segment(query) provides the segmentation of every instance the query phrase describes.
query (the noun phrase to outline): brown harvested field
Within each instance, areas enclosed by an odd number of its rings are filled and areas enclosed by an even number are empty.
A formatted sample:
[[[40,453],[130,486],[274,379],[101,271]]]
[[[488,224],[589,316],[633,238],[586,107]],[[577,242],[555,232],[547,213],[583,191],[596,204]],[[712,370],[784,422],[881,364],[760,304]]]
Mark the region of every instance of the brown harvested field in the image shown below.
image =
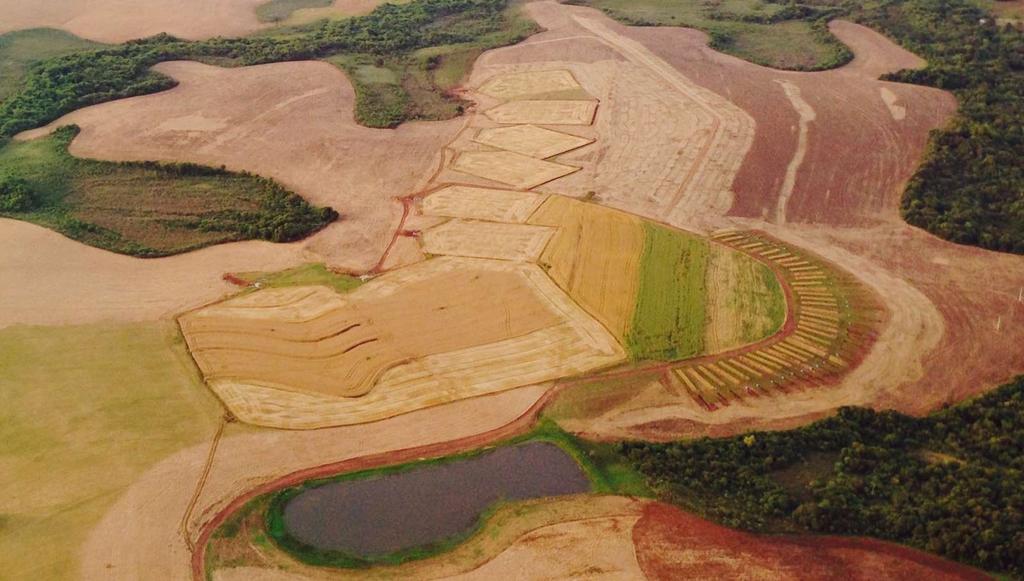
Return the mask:
[[[452,220],[441,225],[425,231],[421,237],[422,249],[429,254],[487,258],[533,262],[537,260],[555,230],[546,227],[522,224],[509,224],[479,221]]]
[[[0,253],[0,328],[19,323],[30,324],[60,325],[106,321],[129,322],[171,317],[177,313],[215,300],[238,290],[221,278],[224,272],[275,271],[297,265],[310,259],[300,243],[276,244],[265,242],[243,242],[208,248],[183,255],[157,259],[139,259],[108,252],[73,241],[51,230],[25,222],[0,218],[0,245],[6,250]]]
[[[422,201],[421,210],[424,215],[512,223],[524,223],[546,198],[542,195],[528,192],[460,186],[455,185],[445,187],[426,196]]]
[[[506,124],[572,125],[589,125],[593,120],[598,105],[596,101],[573,100],[523,100],[505,103],[486,111],[485,115],[495,122]]]
[[[633,548],[632,531],[647,501],[615,496],[576,495],[511,503],[500,508],[486,522],[484,529],[447,553],[421,560],[411,561],[395,567],[373,567],[356,571],[318,568],[300,564],[278,552],[255,551],[243,534],[227,542],[214,539],[211,549],[222,559],[246,564],[215,569],[213,579],[227,581],[246,579],[427,579],[493,579],[497,578],[544,579],[579,578],[636,579],[643,578]]]
[[[441,443],[467,441],[463,445],[481,446],[489,441],[485,435],[514,423],[548,390],[543,386],[518,389],[415,412],[384,421],[363,425],[307,431],[260,430],[230,424],[218,447],[208,477],[191,513],[187,513],[191,498],[202,473],[210,447],[208,443],[193,446],[163,460],[142,475],[120,496],[82,545],[80,573],[82,579],[134,580],[139,579],[191,579],[191,553],[185,539],[194,538],[201,526],[238,495],[256,486],[299,470],[335,462],[433,444],[458,450],[458,446]],[[184,517],[184,534],[178,526]]]
[[[477,143],[541,159],[545,159],[589,144],[594,140],[545,129],[531,125],[516,125],[516,126],[482,129],[474,139]]]
[[[127,2],[123,0],[0,0],[0,34],[8,31],[40,27],[59,28],[88,39],[112,43],[150,36],[163,32],[185,39],[202,39],[218,36],[242,36],[266,26],[259,22],[254,12],[255,8],[268,0],[139,0]]]
[[[541,264],[556,283],[622,342],[633,320],[638,291],[640,263],[644,249],[645,233],[641,220],[632,215],[559,196],[551,196],[530,219],[530,223],[558,228],[541,257]]]
[[[450,166],[452,170],[493,181],[519,189],[526,190],[575,172],[579,168],[536,159],[523,155],[506,151],[467,151],[459,154]]]
[[[209,385],[238,417],[252,423],[279,427],[306,428],[374,421],[413,410],[580,373],[621,361],[625,356],[616,342],[599,324],[573,303],[534,265],[502,261],[455,258],[439,258],[388,273],[343,296],[325,287],[299,287],[263,290],[186,314],[179,319],[186,340]]]
[[[760,536],[726,528],[709,522],[662,503],[649,503],[632,531],[640,566],[646,578],[652,581],[683,579],[721,579],[730,578],[788,580],[851,579],[867,581],[877,579],[907,580],[931,579],[938,580],[979,580],[990,578],[980,571],[914,549],[870,539],[818,536]]]
[[[337,68],[325,62],[293,62],[227,69],[190,62],[167,62],[154,68],[179,80],[181,84],[170,91],[108,103],[76,111],[48,126],[77,123],[83,130],[69,148],[73,155],[108,160],[152,160],[194,162],[246,171],[274,178],[315,204],[333,206],[343,217],[303,243],[303,247],[334,267],[356,271],[367,271],[378,261],[402,215],[402,207],[392,199],[423,189],[446,144],[454,137],[463,121],[407,123],[394,130],[370,129],[357,125],[353,117],[354,93],[346,76]],[[49,128],[26,133],[25,137],[46,132]]]

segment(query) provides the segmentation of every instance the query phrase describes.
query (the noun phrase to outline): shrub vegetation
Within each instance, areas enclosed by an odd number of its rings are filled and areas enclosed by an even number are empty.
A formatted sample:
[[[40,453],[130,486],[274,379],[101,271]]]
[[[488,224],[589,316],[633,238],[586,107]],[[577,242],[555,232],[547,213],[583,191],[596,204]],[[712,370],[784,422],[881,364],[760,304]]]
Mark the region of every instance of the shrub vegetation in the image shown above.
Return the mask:
[[[143,257],[164,256],[226,241],[257,239],[284,242],[303,238],[337,218],[337,213],[329,208],[315,208],[271,179],[188,163],[124,162],[117,163],[75,158],[67,150],[79,128],[66,125],[48,137],[32,141],[11,143],[0,150],[0,215],[30,221],[56,230],[71,238],[112,251]]]

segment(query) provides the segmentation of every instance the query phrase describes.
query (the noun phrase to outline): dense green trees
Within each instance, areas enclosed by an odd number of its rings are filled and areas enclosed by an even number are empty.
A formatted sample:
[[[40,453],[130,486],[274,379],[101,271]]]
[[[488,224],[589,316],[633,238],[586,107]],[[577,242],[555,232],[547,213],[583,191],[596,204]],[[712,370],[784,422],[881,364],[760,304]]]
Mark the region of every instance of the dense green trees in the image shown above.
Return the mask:
[[[997,25],[993,17],[964,0],[904,0],[870,4],[851,10],[856,19],[881,31],[929,61],[924,70],[901,72],[888,77],[892,80],[923,84],[954,91],[960,103],[959,115],[950,126],[934,134],[925,161],[909,184],[903,201],[903,212],[907,221],[951,241],[1024,254],[1024,64],[1024,33],[1016,27]]]
[[[368,15],[339,21],[325,21],[297,33],[232,39],[217,38],[198,42],[183,41],[167,35],[160,35],[93,52],[74,54],[47,60],[34,66],[23,81],[21,89],[0,104],[0,142],[20,131],[42,125],[78,108],[115,99],[160,91],[174,86],[174,80],[149,70],[156,63],[173,60],[195,60],[218,64],[248,65],[323,57],[341,53],[396,55],[424,47],[469,42],[505,27],[506,0],[417,0],[403,5],[384,4]]]
[[[872,536],[908,544],[993,571],[1024,576],[1024,377],[980,398],[921,418],[857,408],[843,408],[833,417],[799,429],[782,432],[760,432],[734,438],[663,444],[632,442],[620,444],[619,449],[665,498],[729,525],[755,530],[795,530]]]
[[[31,210],[35,206],[36,200],[29,188],[28,183],[23,179],[7,172],[0,173],[0,212],[22,212]]]

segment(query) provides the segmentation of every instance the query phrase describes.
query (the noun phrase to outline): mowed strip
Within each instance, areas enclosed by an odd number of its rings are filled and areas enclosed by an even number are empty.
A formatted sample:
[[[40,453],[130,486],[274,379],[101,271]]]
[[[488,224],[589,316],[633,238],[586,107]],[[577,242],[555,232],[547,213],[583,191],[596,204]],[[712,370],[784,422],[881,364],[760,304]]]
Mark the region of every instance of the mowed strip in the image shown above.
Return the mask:
[[[545,159],[584,146],[595,140],[546,129],[527,124],[504,127],[482,129],[472,140],[478,143],[540,159]]]
[[[493,121],[505,124],[569,125],[590,125],[593,121],[598,105],[597,101],[583,100],[524,100],[505,103],[488,110],[484,114]]]
[[[538,186],[563,176],[576,172],[579,168],[536,159],[525,155],[506,151],[471,151],[461,153],[450,166],[453,170],[525,190]]]
[[[432,193],[423,199],[420,210],[424,215],[512,223],[524,223],[541,204],[547,196],[529,192],[450,185]]]
[[[248,316],[231,302],[181,316],[181,326],[194,358],[208,380],[259,384],[286,390],[335,397],[354,397],[367,394],[388,369],[415,359],[500,341],[558,325],[563,320],[535,290],[518,267],[505,267],[503,262],[454,260],[441,258],[382,276],[344,297],[344,301],[307,317],[297,318],[289,311],[295,304],[270,307],[261,304],[247,307],[260,314],[259,318]],[[288,298],[276,290],[255,292],[275,298]]]
[[[421,243],[424,251],[431,254],[534,262],[539,258],[555,229],[540,226],[479,221],[452,220],[424,232],[421,237]]]
[[[704,337],[704,352],[715,353],[731,349],[767,338],[778,331],[786,320],[786,299],[778,280],[770,268],[746,254],[721,245],[714,244],[709,246],[709,258],[707,270],[707,321]]]
[[[633,215],[594,204],[586,203],[560,196],[551,196],[530,219],[530,223],[558,228],[541,256],[540,263],[554,281],[623,343],[633,317],[639,283],[640,260],[644,251],[645,231],[641,220]]]
[[[438,258],[397,272],[442,262],[444,274],[468,273],[472,283],[450,279],[438,280],[431,292],[437,300],[427,299],[427,291],[398,280],[375,286],[375,280],[363,286],[382,301],[399,296],[409,307],[393,316],[402,321],[401,333],[418,338],[420,357],[406,351],[408,358],[386,370],[370,390],[358,397],[333,397],[334,386],[312,392],[292,389],[263,379],[215,378],[208,383],[236,416],[249,423],[283,428],[302,429],[370,422],[424,408],[595,370],[624,361],[627,356],[614,337],[559,289],[538,266],[530,264],[463,258]],[[514,275],[529,297],[506,284],[502,286],[482,276],[489,271]],[[545,312],[521,312],[524,303],[541,303]],[[450,348],[458,338],[446,336],[463,336],[463,344],[476,343],[462,348]],[[490,303],[471,297],[479,292],[490,295]],[[484,329],[473,330],[475,326],[496,327],[498,337]],[[527,316],[532,319],[526,323],[516,321]]]

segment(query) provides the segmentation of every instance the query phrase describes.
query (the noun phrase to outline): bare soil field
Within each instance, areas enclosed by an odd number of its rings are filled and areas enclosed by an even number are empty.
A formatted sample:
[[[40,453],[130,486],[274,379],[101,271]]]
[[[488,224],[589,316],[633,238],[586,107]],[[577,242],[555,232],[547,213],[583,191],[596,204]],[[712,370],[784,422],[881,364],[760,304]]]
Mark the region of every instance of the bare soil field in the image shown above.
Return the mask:
[[[51,0],[27,2],[23,0],[0,0],[0,14],[5,15],[0,22],[0,33],[21,29],[41,27],[59,28],[88,39],[113,43],[150,36],[163,32],[182,38],[196,40],[219,36],[241,36],[255,31],[265,26],[256,17],[255,8],[267,0],[145,0],[141,2],[128,0]]]
[[[72,155],[109,160],[148,160],[193,162],[247,171],[275,179],[314,203],[334,207],[342,218],[302,245],[320,256],[331,266],[356,271],[368,270],[378,260],[402,214],[402,206],[391,199],[423,188],[445,144],[453,137],[463,121],[407,123],[394,130],[374,130],[357,125],[352,116],[355,96],[349,81],[339,69],[325,62],[290,62],[231,69],[219,68],[192,62],[168,62],[154,68],[179,80],[181,84],[170,91],[103,104],[73,112],[45,128],[22,134],[22,139],[47,132],[53,127],[74,123],[83,129],[70,148]]]
[[[196,307],[238,290],[222,279],[223,272],[272,271],[291,267],[313,257],[302,249],[302,243],[276,244],[265,242],[245,242],[219,246],[168,258],[140,259],[112,253],[73,241],[49,229],[20,221],[0,219],[0,243],[6,251],[0,253],[0,328],[19,323],[53,325],[62,325],[106,321],[142,321],[170,317],[183,310]]]
[[[980,571],[915,550],[893,544],[868,539],[831,537],[760,536],[724,528],[661,503],[650,503],[632,531],[640,565],[647,579],[658,580],[705,578],[735,578],[776,580],[855,579],[867,581],[881,578],[906,580],[927,579],[958,580],[978,580],[989,578]]]

